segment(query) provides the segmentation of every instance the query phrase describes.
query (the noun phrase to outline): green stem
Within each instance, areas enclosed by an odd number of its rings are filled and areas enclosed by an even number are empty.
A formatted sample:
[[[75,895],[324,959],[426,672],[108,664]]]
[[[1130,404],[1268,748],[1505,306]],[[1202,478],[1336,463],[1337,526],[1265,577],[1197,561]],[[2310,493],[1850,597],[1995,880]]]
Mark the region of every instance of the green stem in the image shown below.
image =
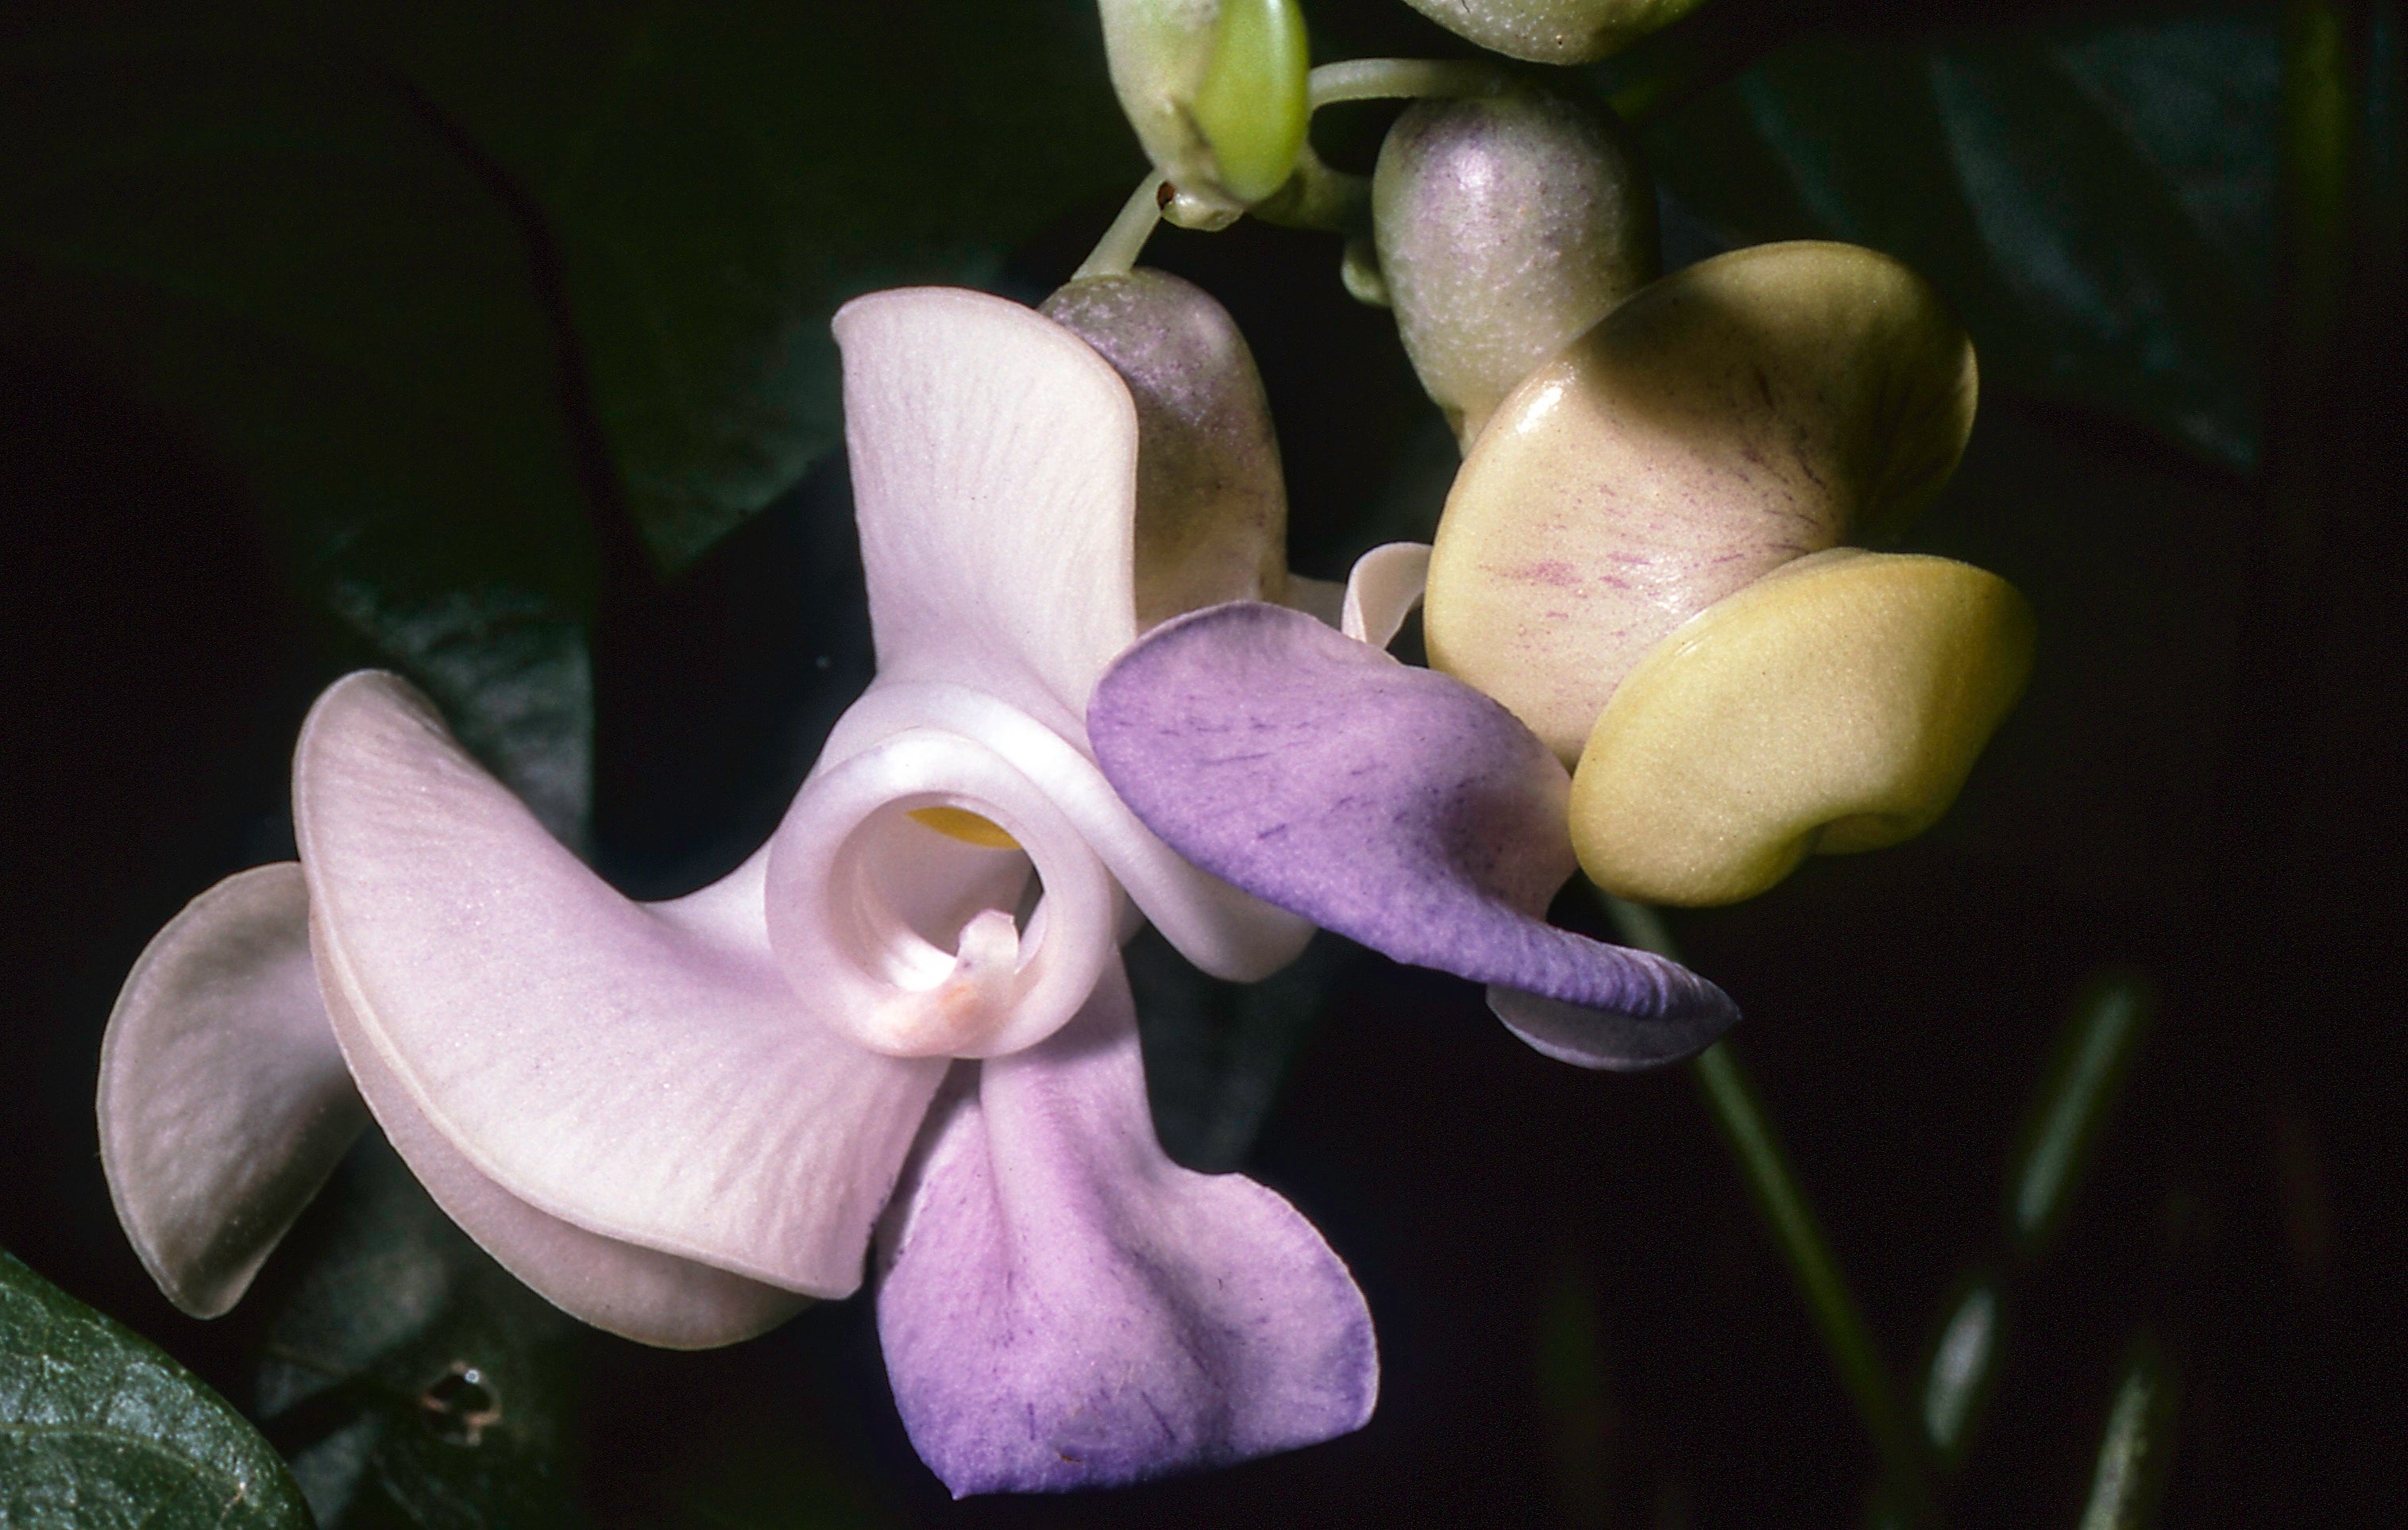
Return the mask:
[[[1789,1265],[1840,1378],[1853,1399],[1883,1459],[1892,1492],[1912,1522],[1926,1524],[1938,1523],[1925,1450],[1901,1408],[1861,1311],[1760,1102],[1727,1040],[1709,1048],[1695,1060],[1698,1080],[1777,1244]],[[1652,908],[1608,896],[1608,909],[1621,934],[1633,944],[1677,960],[1670,934]]]
[[[1158,175],[1149,175],[1128,199],[1071,279],[1129,275],[1161,217],[1163,181]]]
[[[2112,1407],[2094,1470],[2092,1489],[2081,1522],[2081,1530],[2143,1530],[2156,1522],[2173,1448],[2177,1391],[2173,1368],[2152,1335],[2144,1330],[2136,1339]]]
[[[1808,1305],[1832,1361],[1875,1441],[1888,1473],[1919,1522],[1929,1523],[1934,1518],[1923,1451],[1896,1400],[1891,1383],[1856,1300],[1750,1082],[1725,1040],[1710,1048],[1697,1059],[1697,1075]]]
[[[1254,217],[1276,225],[1325,232],[1367,233],[1370,226],[1370,178],[1331,168],[1306,144],[1301,150],[1294,174],[1279,193],[1250,209]]]
[[[2294,0],[2286,14],[2274,318],[2261,459],[2262,498],[2244,531],[2247,579],[2234,650],[2235,729],[2226,783],[2232,804],[2234,876],[2267,894],[2276,920],[2262,931],[2267,944],[2286,948],[2314,879],[2300,859],[2297,805],[2308,795],[2302,748],[2325,633],[2328,596],[2323,522],[2328,506],[2347,492],[2357,443],[2343,382],[2348,350],[2345,307],[2351,264],[2359,106],[2363,98],[2367,7],[2363,0]]]
[[[1497,94],[1509,83],[1507,74],[1490,64],[1471,61],[1445,61],[1372,58],[1342,61],[1313,68],[1308,78],[1308,100],[1312,110],[1344,102],[1383,99],[1481,96]]]

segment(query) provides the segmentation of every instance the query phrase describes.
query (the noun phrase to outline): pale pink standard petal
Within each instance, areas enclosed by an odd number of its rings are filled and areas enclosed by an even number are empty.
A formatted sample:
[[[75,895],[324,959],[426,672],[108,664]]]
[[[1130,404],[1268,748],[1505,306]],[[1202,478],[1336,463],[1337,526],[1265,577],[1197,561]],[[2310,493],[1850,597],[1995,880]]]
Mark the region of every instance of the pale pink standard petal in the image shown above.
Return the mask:
[[[236,1304],[279,1240],[320,1188],[367,1119],[329,1025],[310,961],[306,885],[299,865],[282,862],[236,874],[202,894],[150,941],[121,991],[103,1043],[97,1104],[102,1159],[119,1218],[146,1267],[170,1300],[194,1317],[215,1317]]]
[[[698,1349],[732,1343],[767,1331],[807,1305],[810,1298],[666,1253],[607,1237],[536,1209],[484,1176],[430,1122],[359,1024],[355,1009],[337,985],[328,1009],[363,1094],[390,1141],[441,1208],[495,1260],[539,1294],[580,1320],[628,1339],[667,1348]]]
[[[842,1295],[858,1285],[868,1230],[888,1194],[944,1065],[879,1056],[838,1037],[785,981],[769,951],[761,899],[762,856],[713,887],[670,905],[635,906],[595,879],[455,743],[423,696],[389,675],[347,678],[322,697],[304,730],[295,766],[295,822],[316,921],[321,975],[356,1012],[355,1053],[367,1047],[418,1114],[467,1165],[520,1202],[582,1229],[811,1295]]]
[[[1369,1315],[1354,1280],[1316,1231],[1280,1196],[1240,1175],[1197,1175],[1169,1162],[1154,1137],[1125,975],[1115,962],[1079,1017],[1038,1049],[978,1064],[975,1089],[949,1102],[890,1221],[877,1314],[891,1382],[916,1450],[954,1494],[1057,1490],[1128,1482],[1311,1444],[1360,1427],[1377,1397],[1378,1360]]]
[[[1137,636],[1133,568],[1138,417],[1126,388],[1110,365],[1072,331],[1015,303],[963,290],[923,287],[874,293],[846,305],[833,322],[842,353],[847,440],[881,679],[953,681],[1007,700],[1074,740],[1082,738],[1086,698],[1096,674]]]

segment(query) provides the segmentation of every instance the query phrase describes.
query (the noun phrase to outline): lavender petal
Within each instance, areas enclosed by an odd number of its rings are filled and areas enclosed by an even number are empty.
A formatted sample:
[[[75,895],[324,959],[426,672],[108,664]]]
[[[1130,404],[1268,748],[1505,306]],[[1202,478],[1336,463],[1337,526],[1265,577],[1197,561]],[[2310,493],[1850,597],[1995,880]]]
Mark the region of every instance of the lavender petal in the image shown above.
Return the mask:
[[[1054,1491],[1131,1482],[1303,1446],[1359,1428],[1376,1398],[1378,1364],[1369,1314],[1352,1277],[1315,1230],[1279,1195],[1239,1175],[1197,1175],[1168,1161],[1153,1135],[1125,975],[1114,962],[1082,1013],[1041,1045],[960,1069],[956,1081],[976,1081],[940,1105],[887,1224],[877,1318],[896,1404],[918,1451],[953,1494]]]
[[[1411,666],[1291,610],[1237,602],[1166,623],[1122,656],[1096,687],[1088,726],[1103,771],[1148,827],[1202,869],[1396,959],[1611,1015],[1685,1023],[1703,1046],[1737,1017],[1722,990],[1674,963],[1548,925],[1541,915],[1573,866],[1566,821],[1569,777],[1541,742],[1498,703],[1450,678]]]

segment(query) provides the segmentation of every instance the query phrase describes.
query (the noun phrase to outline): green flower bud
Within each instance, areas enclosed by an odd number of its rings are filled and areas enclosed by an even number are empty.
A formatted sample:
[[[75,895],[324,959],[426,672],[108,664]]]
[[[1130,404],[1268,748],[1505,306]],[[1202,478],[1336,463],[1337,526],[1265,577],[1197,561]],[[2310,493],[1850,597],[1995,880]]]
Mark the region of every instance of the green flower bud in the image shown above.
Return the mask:
[[[1193,214],[1233,213],[1278,191],[1293,172],[1309,124],[1307,34],[1297,0],[1104,0],[1101,8],[1111,74],[1125,112],[1156,167],[1171,181]]]
[[[1594,61],[1614,53],[1692,10],[1701,0],[1410,0],[1411,4],[1438,23],[1492,51],[1537,63],[1566,64]]]
[[[1241,599],[1281,600],[1285,589],[1285,501],[1279,452],[1266,395],[1250,351],[1227,310],[1198,287],[1166,273],[1142,268],[1125,275],[1090,277],[1065,285],[1039,310],[1086,339],[1124,378],[1136,404],[1139,424],[1135,564],[1137,619],[1141,629],[1203,606]]]
[[[1401,115],[1383,142],[1373,180],[1372,206],[1380,265],[1405,347],[1429,395],[1440,406],[1467,451],[1497,405],[1533,370],[1655,275],[1658,258],[1654,193],[1635,145],[1625,127],[1563,99],[1525,88],[1494,96],[1421,102]]]

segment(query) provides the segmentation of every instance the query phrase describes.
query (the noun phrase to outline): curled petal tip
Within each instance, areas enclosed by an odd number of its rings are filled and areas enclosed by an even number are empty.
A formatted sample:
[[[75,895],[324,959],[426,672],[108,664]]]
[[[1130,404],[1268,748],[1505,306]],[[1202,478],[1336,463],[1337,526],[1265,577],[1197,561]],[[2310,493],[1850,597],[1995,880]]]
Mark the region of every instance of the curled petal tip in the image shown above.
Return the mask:
[[[1676,967],[1684,991],[1677,1000],[1658,1005],[1648,1013],[1580,1005],[1498,985],[1490,985],[1485,995],[1492,1012],[1522,1041],[1552,1059],[1588,1069],[1633,1072],[1678,1063],[1710,1047],[1739,1020],[1739,1010],[1718,988]]]

